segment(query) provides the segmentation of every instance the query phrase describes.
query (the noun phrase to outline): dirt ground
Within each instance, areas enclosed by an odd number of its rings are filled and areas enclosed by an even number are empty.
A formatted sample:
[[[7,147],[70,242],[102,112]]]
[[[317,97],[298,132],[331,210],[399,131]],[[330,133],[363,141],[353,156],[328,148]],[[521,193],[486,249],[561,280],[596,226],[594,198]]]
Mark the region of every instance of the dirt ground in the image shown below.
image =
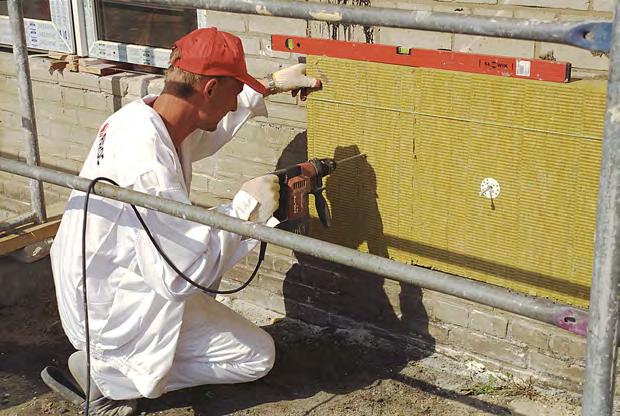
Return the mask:
[[[371,335],[363,331],[346,331],[312,326],[277,316],[243,303],[234,303],[234,307],[269,331],[276,341],[278,357],[274,368],[270,374],[257,382],[239,385],[206,386],[175,392],[154,400],[141,400],[140,409],[143,415],[379,415],[495,415],[528,414],[510,411],[518,403],[525,402],[535,409],[536,416],[553,415],[578,415],[578,397],[565,392],[544,390],[529,383],[502,378],[485,371],[472,363],[455,361],[437,354],[424,358],[410,348]],[[12,279],[29,279],[31,291],[11,306],[0,307],[0,416],[61,415],[80,415],[81,411],[49,391],[39,378],[39,373],[45,365],[64,366],[72,350],[64,334],[58,316],[48,260],[43,260],[32,265],[16,265],[7,259],[0,258],[0,273]]]

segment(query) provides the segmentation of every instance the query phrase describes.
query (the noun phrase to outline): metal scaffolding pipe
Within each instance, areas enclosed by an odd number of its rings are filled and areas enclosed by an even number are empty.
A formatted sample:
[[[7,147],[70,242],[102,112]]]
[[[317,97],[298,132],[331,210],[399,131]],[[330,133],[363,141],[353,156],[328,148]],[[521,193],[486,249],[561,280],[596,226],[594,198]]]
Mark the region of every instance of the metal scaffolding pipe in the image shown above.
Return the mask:
[[[218,11],[323,21],[334,24],[357,24],[365,26],[380,26],[457,33],[475,35],[544,41],[571,45],[594,51],[609,52],[611,33],[611,21],[555,22],[497,17],[467,16],[450,13],[415,11],[391,8],[362,7],[310,2],[275,0],[140,0],[140,3],[213,10]]]
[[[32,211],[27,213],[8,218],[7,220],[3,220],[0,224],[0,232],[4,232],[13,229],[22,225],[30,223],[36,220],[36,213]]]
[[[616,2],[608,85],[606,120],[602,145],[602,153],[598,208],[590,308],[591,319],[588,326],[586,368],[582,400],[583,416],[611,416],[613,411],[617,357],[619,312],[618,289],[620,282],[620,70],[618,66],[620,62],[620,3]]]
[[[94,186],[95,194],[162,212],[171,215],[284,247],[325,260],[342,264],[380,275],[399,282],[418,286],[501,309],[551,324],[581,335],[585,335],[588,318],[587,312],[567,305],[557,304],[545,299],[536,298],[513,292],[500,287],[458,277],[444,273],[401,263],[378,256],[361,252],[346,247],[227,216],[215,211],[101,183]],[[0,158],[0,170],[27,177],[86,192],[90,183],[88,179],[42,167],[35,167],[10,159]]]
[[[22,128],[26,142],[26,159],[28,164],[34,166],[38,166],[40,161],[36,121],[34,107],[27,46],[26,41],[21,0],[8,0],[8,10],[10,21],[11,32],[13,41],[13,53],[16,63],[18,87],[22,115],[21,120]],[[36,223],[43,223],[46,219],[46,211],[45,207],[43,187],[41,182],[33,179],[30,183],[31,209],[34,211]]]

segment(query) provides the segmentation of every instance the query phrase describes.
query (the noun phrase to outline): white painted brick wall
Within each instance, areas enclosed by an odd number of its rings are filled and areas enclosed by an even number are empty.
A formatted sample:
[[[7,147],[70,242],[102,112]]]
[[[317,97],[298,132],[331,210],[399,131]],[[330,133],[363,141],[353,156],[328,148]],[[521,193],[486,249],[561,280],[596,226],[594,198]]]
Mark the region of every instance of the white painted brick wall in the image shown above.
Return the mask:
[[[508,319],[494,311],[490,312],[486,312],[475,310],[470,313],[469,320],[469,327],[478,331],[486,333],[495,336],[503,338],[507,335]]]
[[[472,14],[482,16],[505,17],[514,17],[514,9],[502,9],[495,7],[477,7],[472,9]]]
[[[494,38],[466,35],[455,35],[454,40],[454,51],[467,52],[485,54],[511,56],[517,57],[534,58],[534,42],[512,39]]]
[[[148,86],[151,81],[155,80],[160,78],[160,76],[151,74],[146,74],[142,75],[134,74],[134,76],[126,78],[127,84],[127,94],[138,97],[142,97],[148,93]],[[123,84],[123,82],[120,83]]]
[[[425,11],[431,11],[433,7],[433,2],[414,1],[392,0],[373,0],[372,3],[373,7],[392,8],[412,10]]]
[[[84,96],[85,106],[90,109],[109,112],[113,112],[114,108],[113,103],[113,96],[109,94],[102,92],[85,92]]]
[[[450,302],[450,303],[439,300],[434,303],[433,311],[434,313],[434,318],[447,323],[458,325],[463,327],[467,327],[469,320],[469,316],[470,310],[457,302]]]
[[[598,56],[594,55],[589,51],[574,47],[565,45],[546,43],[540,43],[539,55],[545,55],[552,52],[556,60],[561,61],[568,61],[576,68],[600,70],[607,70],[609,67],[609,59],[605,56]]]
[[[248,57],[246,60],[247,69],[250,74],[257,78],[263,78],[267,75],[276,71],[284,67],[284,63],[275,61],[269,58],[264,57],[256,58],[252,57]]]
[[[12,93],[4,92],[0,91],[0,103],[2,103],[2,109],[10,111],[17,113],[20,111],[20,105],[16,93],[10,94]]]
[[[271,101],[267,101],[266,106],[270,116],[283,124],[290,124],[284,121],[285,120],[291,122],[290,125],[298,125],[300,124],[305,125],[307,118],[307,112],[300,106],[293,106]]]
[[[467,7],[461,4],[438,4],[432,7],[434,12],[452,13],[464,15],[468,15],[472,13],[471,7]]]
[[[580,10],[587,10],[589,5],[589,0],[499,0],[500,4],[505,5],[529,6],[533,7],[546,8],[560,8]]]
[[[35,99],[39,99],[48,101],[53,102],[57,102],[61,101],[61,89],[55,85],[43,82],[33,81],[32,84],[33,96]]]
[[[78,112],[78,121],[81,126],[94,129],[99,129],[105,120],[109,117],[110,113],[108,112],[98,111],[92,110],[94,111],[84,111]]]
[[[564,361],[540,353],[532,350],[529,355],[529,365],[539,369],[543,372],[555,377],[560,377],[566,380],[574,383],[578,383],[582,380],[584,372],[584,368],[576,365],[569,365]]]
[[[206,21],[208,26],[214,26],[222,30],[232,32],[245,32],[246,28],[247,20],[246,16],[237,14],[223,12],[209,11],[204,11]]]
[[[498,0],[458,0],[459,3],[467,3],[486,4],[497,4],[498,2]]]
[[[105,92],[119,96],[124,96],[127,92],[127,87],[126,83],[121,83],[121,81],[127,77],[135,75],[133,73],[125,72],[114,74],[106,76],[99,77],[98,84],[99,86],[99,90]]]
[[[255,37],[239,36],[242,42],[245,55],[259,55],[261,47],[260,46],[260,39]]]
[[[518,342],[531,345],[543,350],[547,350],[549,346],[550,333],[548,325],[543,325],[533,320],[524,318],[513,318],[510,327],[510,335],[512,339]]]
[[[150,81],[148,85],[147,90],[148,94],[153,94],[157,95],[161,94],[162,91],[164,86],[164,81],[163,77],[161,78],[155,79]]]
[[[384,44],[427,49],[451,49],[452,45],[452,34],[448,33],[433,32],[427,31],[401,29],[381,27],[378,36],[378,42]]]
[[[0,74],[13,76],[14,78],[16,71],[16,66],[14,56],[10,53],[0,53]],[[32,66],[31,69],[32,71]]]
[[[62,105],[66,106],[70,106],[81,107],[85,106],[85,90],[78,88],[62,88]]]
[[[463,328],[456,328],[451,330],[449,336],[451,341],[456,345],[464,345],[468,350],[480,352],[486,356],[502,362],[509,363],[514,366],[525,368],[527,364],[526,350],[523,348],[501,339],[494,339],[479,333]]]
[[[17,94],[18,88],[17,82],[16,78],[10,77],[3,77],[1,78],[0,79],[0,91],[5,92],[7,92],[13,94]]]
[[[252,15],[247,17],[249,22],[248,31],[250,32],[254,32],[270,34],[286,34],[296,36],[306,36],[307,26],[306,21],[297,19],[280,18],[264,16],[256,16]]]
[[[550,346],[552,352],[561,359],[566,359],[566,357],[573,357],[581,360],[585,360],[586,341],[584,337],[580,337],[569,333],[565,334],[556,334],[551,337]]]
[[[514,9],[513,13],[515,18],[523,19],[546,20],[552,20],[560,14],[557,10],[525,7],[521,8]]]
[[[0,129],[16,129],[20,128],[20,118],[15,112],[3,110],[0,110]],[[0,140],[0,146],[2,143]]]
[[[592,5],[593,3],[593,10],[598,11],[600,11],[613,12],[614,8],[615,1],[613,0],[593,0]]]
[[[310,37],[315,38],[333,39],[345,41],[367,43],[367,38],[363,27],[358,25],[335,25],[337,26],[329,25],[324,22],[314,21],[310,21],[308,25],[308,33]],[[336,33],[334,38],[334,32]]]
[[[73,88],[87,89],[93,91],[100,91],[99,84],[99,76],[92,74],[77,73],[69,71],[63,71],[62,73],[54,72],[54,74],[58,74],[58,78],[61,86],[65,86]],[[43,70],[48,72],[50,70]]]
[[[38,119],[40,115],[40,117],[46,118],[51,120],[60,121],[68,123],[77,123],[77,114],[76,107],[70,108],[72,107],[60,106],[57,104],[49,102],[35,100],[35,111]]]
[[[60,79],[58,71],[50,72],[49,64],[46,60],[38,59],[33,59],[29,59],[31,77],[33,80],[37,80],[47,82],[56,82]]]

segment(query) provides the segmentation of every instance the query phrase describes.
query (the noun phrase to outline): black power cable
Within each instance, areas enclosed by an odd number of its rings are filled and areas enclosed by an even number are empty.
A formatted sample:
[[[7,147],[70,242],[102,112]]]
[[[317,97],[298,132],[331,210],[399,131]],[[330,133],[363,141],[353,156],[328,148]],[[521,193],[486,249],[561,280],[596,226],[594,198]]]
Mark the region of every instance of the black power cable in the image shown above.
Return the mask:
[[[108,178],[102,177],[97,177],[91,181],[87,190],[83,210],[82,247],[82,282],[83,286],[82,290],[85,321],[85,335],[87,360],[86,365],[87,372],[85,406],[85,416],[89,416],[90,388],[90,342],[87,293],[86,272],[86,231],[89,199],[95,185],[99,182],[107,182],[115,186],[119,186],[116,182]],[[170,267],[183,279],[195,287],[209,294],[230,294],[238,292],[242,290],[249,285],[256,275],[263,260],[264,260],[267,244],[266,242],[261,242],[257,264],[249,279],[243,284],[235,289],[225,290],[216,290],[208,288],[197,283],[188,277],[181,271],[177,267],[163,251],[151,233],[134,204],[130,204],[144,230],[156,249]]]

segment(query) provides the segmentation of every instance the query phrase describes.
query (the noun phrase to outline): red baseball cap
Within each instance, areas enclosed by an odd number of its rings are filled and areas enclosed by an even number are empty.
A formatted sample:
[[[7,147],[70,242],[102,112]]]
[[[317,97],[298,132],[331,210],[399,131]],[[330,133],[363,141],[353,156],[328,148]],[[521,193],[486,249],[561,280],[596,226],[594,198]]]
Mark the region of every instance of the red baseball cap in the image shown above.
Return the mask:
[[[196,29],[175,42],[173,48],[180,49],[180,58],[172,65],[184,70],[198,75],[215,76],[229,76],[237,79],[263,95],[267,95],[267,88],[247,72],[243,47],[241,40],[237,36],[221,31],[214,27]]]

